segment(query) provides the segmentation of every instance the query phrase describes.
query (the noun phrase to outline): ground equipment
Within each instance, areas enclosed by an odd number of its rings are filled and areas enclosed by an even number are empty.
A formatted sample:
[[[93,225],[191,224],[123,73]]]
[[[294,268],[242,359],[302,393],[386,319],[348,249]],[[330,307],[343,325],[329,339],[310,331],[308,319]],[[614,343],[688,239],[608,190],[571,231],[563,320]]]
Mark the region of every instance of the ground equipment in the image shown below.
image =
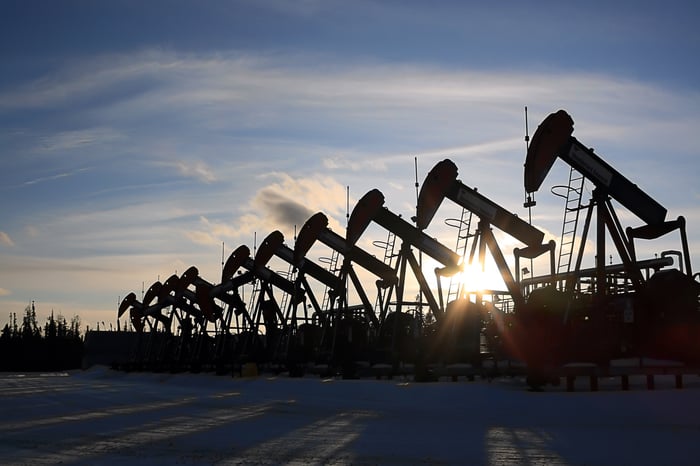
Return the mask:
[[[592,197],[585,209],[586,215],[573,270],[555,276],[558,289],[538,297],[541,305],[517,316],[513,338],[517,340],[530,365],[544,369],[572,362],[583,362],[606,367],[614,360],[625,357],[640,357],[671,358],[687,363],[700,360],[700,315],[698,311],[698,283],[693,278],[683,217],[666,222],[666,209],[573,136],[573,120],[563,109],[549,116],[541,123],[532,139],[526,159],[524,177],[525,190],[530,194],[538,189],[558,156],[595,186]],[[682,251],[664,252],[659,259],[639,260],[635,255],[634,238],[655,239],[676,229],[681,231]],[[594,212],[596,216],[595,265],[593,272],[581,268],[586,240]],[[612,204],[614,199],[645,223],[639,227],[624,229]],[[621,264],[607,265],[607,235],[611,238]],[[668,268],[671,256],[677,256],[680,268]],[[525,282],[525,288],[539,284],[536,278]]]

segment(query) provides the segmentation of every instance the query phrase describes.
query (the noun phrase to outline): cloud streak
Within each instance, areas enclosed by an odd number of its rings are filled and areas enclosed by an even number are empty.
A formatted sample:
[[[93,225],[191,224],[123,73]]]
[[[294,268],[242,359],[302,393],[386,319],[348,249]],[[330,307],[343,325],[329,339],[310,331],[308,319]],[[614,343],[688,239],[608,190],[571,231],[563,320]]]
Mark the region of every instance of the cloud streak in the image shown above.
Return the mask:
[[[206,184],[217,182],[218,178],[213,169],[208,166],[206,162],[199,160],[176,160],[171,162],[158,162],[157,165],[172,167],[182,176],[195,179]]]
[[[38,184],[43,182],[50,181],[71,177],[80,173],[85,172],[91,170],[88,168],[80,168],[80,169],[69,171],[71,172],[64,172],[49,176],[41,177],[25,181],[23,184],[25,186],[30,186]]]
[[[2,231],[0,231],[0,245],[8,246],[9,247],[13,247],[15,244],[13,240],[11,238],[6,232]]]
[[[156,84],[134,94],[139,99],[122,98],[118,105],[128,105],[132,110],[186,108],[195,115],[216,116],[239,113],[248,117],[225,123],[253,127],[269,124],[299,109],[346,118],[369,117],[372,122],[387,117],[400,122],[406,118],[405,111],[414,119],[419,113],[447,121],[452,114],[467,114],[484,109],[509,109],[520,113],[522,106],[512,109],[513,102],[530,101],[542,106],[554,100],[568,102],[590,110],[620,106],[630,120],[636,117],[625,110],[630,108],[657,109],[659,101],[688,108],[697,95],[677,96],[648,84],[590,73],[569,73],[558,71],[543,74],[532,72],[507,73],[465,69],[451,70],[418,64],[338,63],[329,62],[325,67],[307,66],[321,58],[317,56],[254,56],[243,53],[223,53],[207,55],[180,54],[154,49],[134,54],[103,57],[70,64],[54,77],[37,79],[31,84],[0,94],[0,108],[39,108],[94,96],[130,82],[148,81]],[[75,132],[66,134],[49,145],[80,144],[91,138],[90,133]],[[118,137],[107,132],[101,137]]]
[[[49,152],[64,151],[70,151],[78,149],[83,149],[92,146],[116,142],[126,138],[122,134],[112,128],[88,128],[86,129],[60,132],[44,137],[39,147],[40,150]]]

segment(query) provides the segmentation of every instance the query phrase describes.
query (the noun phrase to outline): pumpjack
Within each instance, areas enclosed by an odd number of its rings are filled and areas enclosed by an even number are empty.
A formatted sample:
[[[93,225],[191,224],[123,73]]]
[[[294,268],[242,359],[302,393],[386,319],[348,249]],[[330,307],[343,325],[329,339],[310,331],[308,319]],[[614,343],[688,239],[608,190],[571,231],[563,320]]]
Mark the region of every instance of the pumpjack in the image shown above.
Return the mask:
[[[512,301],[514,309],[521,309],[527,306],[526,298],[518,281],[519,257],[534,258],[549,252],[550,260],[550,276],[553,271],[555,242],[543,243],[544,233],[457,179],[458,173],[456,165],[450,159],[445,159],[434,166],[428,174],[419,193],[416,220],[417,227],[422,230],[427,228],[445,198],[450,200],[478,218],[478,226],[474,233],[462,232],[458,233],[473,240],[468,262],[473,265],[474,253],[478,250],[478,264],[483,272],[487,247],[494,259],[508,292],[496,294],[500,308],[495,305],[495,300],[487,301],[482,300],[483,290],[478,290],[473,301],[465,294],[458,293],[451,301],[449,293],[445,319],[438,320],[434,346],[445,352],[449,361],[479,363],[483,353],[498,357],[504,350],[501,345],[507,344],[500,338],[499,329],[505,328],[509,315],[505,315],[504,303]],[[514,249],[516,263],[514,276],[492,231],[492,226],[497,228],[524,243],[526,247]],[[482,336],[488,341],[489,347],[482,351]]]
[[[572,362],[590,363],[605,370],[615,359],[633,357],[671,359],[686,364],[697,364],[700,360],[700,313],[698,308],[699,284],[692,271],[684,217],[666,221],[666,209],[573,136],[573,119],[562,109],[545,118],[533,136],[525,162],[524,183],[527,194],[537,191],[558,157],[571,167],[570,181],[584,178],[593,184],[594,189],[588,205],[568,202],[565,218],[579,218],[568,214],[576,209],[585,210],[586,214],[577,253],[573,251],[573,234],[562,240],[559,260],[567,265],[576,257],[573,267],[559,268],[555,278],[556,289],[550,287],[537,298],[538,305],[525,307],[516,313],[514,323],[505,338],[514,342],[513,351],[523,358],[529,366],[545,373]],[[652,240],[676,230],[680,231],[681,251],[666,251],[654,259],[639,260],[635,254],[634,239]],[[581,269],[586,240],[594,213],[596,217],[595,268]],[[614,199],[645,223],[640,226],[623,228],[612,204]],[[612,239],[614,250],[621,260],[620,264],[606,264],[607,236]],[[535,278],[522,281],[525,288],[540,287],[544,280]],[[579,198],[583,195],[579,185],[566,187]],[[575,224],[566,227],[575,234]],[[673,256],[679,260],[674,268]]]
[[[208,315],[198,308],[196,295],[187,288],[187,284],[198,272],[193,266],[180,277],[173,273],[165,282],[156,281],[152,284],[144,296],[143,302],[139,303],[134,296],[127,296],[120,306],[122,312],[130,308],[132,323],[146,344],[135,351],[140,365],[156,370],[168,370],[175,371],[185,369],[196,370],[201,366],[201,362],[208,360],[206,341],[207,337],[207,321],[213,321],[213,316]],[[146,323],[149,323],[149,332],[143,332]]]
[[[307,306],[303,306],[300,313],[295,303],[291,303],[284,311],[281,332],[277,341],[273,358],[285,364],[294,375],[301,375],[307,363],[313,362],[323,350],[325,333],[331,323],[327,317],[333,313],[334,306],[340,305],[345,295],[345,287],[340,277],[285,245],[283,233],[277,230],[269,234],[261,244],[261,249],[266,248],[274,255],[289,265],[294,285],[306,295],[314,312],[310,316]],[[309,277],[325,287],[328,299],[324,301],[327,307],[323,309],[315,293]],[[315,354],[311,353],[314,348]]]
[[[301,229],[294,247],[294,260],[299,263],[317,240],[331,248],[332,256],[329,261],[329,266],[331,270],[338,273],[343,285],[343,290],[347,290],[349,285],[348,280],[352,283],[362,303],[363,309],[367,320],[378,326],[378,318],[376,314],[376,310],[372,304],[352,264],[357,264],[377,277],[376,286],[378,290],[384,290],[396,285],[398,281],[395,271],[388,265],[354,244],[349,246],[345,239],[331,230],[328,226],[328,218],[323,212],[318,212],[308,219]],[[343,255],[343,262],[338,266],[339,255]],[[340,306],[348,306],[348,302],[343,301]],[[338,299],[345,299],[342,295]]]
[[[215,357],[217,372],[223,373],[233,365],[239,366],[247,362],[266,362],[273,347],[270,343],[278,331],[278,327],[282,321],[279,301],[275,296],[275,289],[282,293],[283,299],[287,299],[292,307],[304,300],[304,292],[296,287],[291,281],[268,268],[267,264],[272,255],[269,247],[261,247],[253,260],[247,246],[241,245],[230,254],[222,269],[220,285],[197,282],[198,305],[203,309],[209,309],[222,317],[215,347]],[[254,286],[247,305],[244,300],[242,286],[250,284]],[[227,305],[225,309],[220,308],[217,301]],[[265,327],[264,333],[261,326]]]
[[[214,285],[201,277],[196,267],[190,267],[181,277],[178,289],[182,292],[188,289],[189,295],[193,294],[198,308],[206,318],[208,326],[214,325],[214,338],[210,337],[209,331],[199,338],[196,345],[197,351],[195,360],[197,364],[211,364],[217,373],[226,373],[231,367],[236,347],[244,330],[254,327],[254,323],[242,298],[242,287],[255,281],[255,275],[250,271],[234,273],[247,262],[252,263],[248,247],[243,245],[232,252],[227,262],[228,269],[224,266],[220,284]]]
[[[134,292],[128,294],[120,303],[118,316],[122,316],[128,309],[130,315],[130,319],[133,326],[139,334],[129,362],[127,364],[129,368],[158,370],[163,368],[161,355],[165,354],[170,355],[168,350],[172,343],[173,338],[171,325],[173,320],[170,315],[162,314],[168,304],[161,298],[172,286],[173,280],[166,281],[167,287],[158,280],[151,285],[143,296],[142,301],[138,301]],[[147,326],[150,332],[143,333]]]
[[[245,317],[243,326],[237,329],[236,344],[233,350],[233,358],[236,365],[248,362],[265,363],[271,360],[285,325],[285,316],[282,310],[286,301],[290,307],[295,307],[305,300],[305,291],[287,278],[272,270],[267,266],[277,246],[268,241],[262,243],[254,258],[244,257],[239,251],[243,245],[229,257],[222,271],[222,283],[230,282],[241,267],[248,271],[247,275],[256,286],[251,296],[251,311],[247,310],[244,303],[240,302],[235,306],[230,306],[236,315],[241,315]],[[276,290],[282,293],[281,300],[275,294]]]
[[[375,341],[380,330],[382,317],[370,300],[368,295],[352,264],[356,264],[376,276],[377,297],[384,290],[396,286],[398,281],[395,271],[388,265],[354,244],[349,246],[345,239],[328,228],[328,218],[322,212],[318,212],[307,220],[301,229],[295,243],[294,252],[295,262],[300,263],[317,240],[331,248],[332,254],[328,262],[331,270],[336,273],[340,283],[340,289],[328,289],[324,302],[332,304],[318,310],[320,329],[314,330],[320,333],[319,362],[334,365],[342,364],[343,354],[349,352],[358,357],[358,353],[364,352],[359,347],[369,345],[377,346]],[[357,306],[350,305],[348,291],[352,284],[361,303]],[[375,351],[370,358],[376,363],[380,359]],[[343,259],[339,267],[338,262],[341,254]],[[355,346],[350,351],[347,346]],[[367,339],[360,337],[367,334]]]
[[[410,267],[428,307],[428,312],[437,320],[441,320],[445,311],[432,291],[424,274],[421,266],[413,251],[413,247],[438,262],[442,266],[435,269],[436,280],[440,281],[444,277],[449,277],[460,271],[459,256],[453,251],[425,233],[384,206],[384,195],[376,188],[365,194],[358,202],[350,215],[347,228],[346,239],[348,246],[354,246],[372,221],[387,230],[402,241],[394,270],[399,280],[393,290],[397,295],[392,302],[392,294],[388,293],[385,299],[386,307],[381,311],[380,318],[379,341],[384,342],[382,351],[389,354],[382,359],[390,359],[395,366],[402,362],[416,363],[422,367],[426,364],[422,337],[423,317],[422,308],[413,315],[403,309],[409,306],[419,304],[405,299],[404,295],[407,276],[407,267]],[[387,312],[389,305],[393,305],[393,311]]]
[[[287,294],[294,295],[292,303],[304,298],[302,293],[290,282],[265,266],[269,259],[264,248],[256,262],[249,257],[249,249],[242,245],[230,255],[222,271],[221,284],[214,285],[200,276],[197,267],[192,266],[179,277],[173,275],[164,283],[157,281],[150,286],[141,303],[132,292],[121,301],[119,308],[119,318],[128,310],[134,327],[140,335],[129,364],[134,367],[179,370],[184,369],[197,370],[212,362],[220,372],[242,358],[258,359],[265,357],[265,341],[258,331],[262,322],[272,328],[278,320],[274,313],[275,305],[273,289],[278,289]],[[248,310],[239,293],[240,286],[258,281],[259,287],[252,315]],[[209,324],[215,325],[215,336],[213,340],[209,335]],[[225,311],[217,301],[229,305]],[[241,268],[246,269],[245,273],[236,273]],[[173,324],[176,320],[177,326],[174,333]],[[231,324],[235,315],[236,323]]]

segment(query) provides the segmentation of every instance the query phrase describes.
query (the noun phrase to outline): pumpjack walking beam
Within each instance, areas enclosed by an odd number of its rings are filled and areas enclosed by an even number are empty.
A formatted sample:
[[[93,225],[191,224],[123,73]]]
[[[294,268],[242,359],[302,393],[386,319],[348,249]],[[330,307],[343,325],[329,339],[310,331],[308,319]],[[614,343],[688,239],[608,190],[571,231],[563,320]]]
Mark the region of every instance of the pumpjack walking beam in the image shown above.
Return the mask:
[[[542,244],[544,233],[526,222],[473,189],[467,186],[457,179],[458,171],[456,166],[450,159],[445,159],[434,166],[426,177],[419,194],[416,219],[417,227],[422,230],[427,228],[444,199],[447,198],[478,216],[480,220],[478,234],[481,239],[479,246],[479,258],[482,263],[486,246],[491,252],[507,287],[516,304],[523,304],[522,292],[517,282],[518,276],[513,276],[489,226],[495,226],[527,245],[526,248],[515,249],[516,261],[521,257],[533,258],[550,251],[552,266],[552,276],[554,271],[554,242]]]
[[[632,242],[633,237],[653,239],[677,228],[681,230],[684,252],[687,253],[687,242],[685,238],[684,221],[678,220],[669,222],[665,221],[667,210],[635,184],[630,181],[596,154],[572,136],[573,130],[573,119],[565,110],[559,110],[544,119],[533,136],[526,158],[524,174],[524,183],[526,192],[531,193],[537,191],[558,157],[577,170],[595,185],[594,195],[589,207],[589,219],[594,205],[597,209],[598,222],[597,227],[596,266],[598,270],[596,291],[598,295],[606,295],[605,278],[605,228],[607,228],[625,267],[626,272],[635,289],[639,288],[643,279],[641,273],[635,263],[636,259]],[[636,229],[628,228],[626,236],[609,200],[614,199],[647,224]],[[689,266],[689,257],[686,253],[686,268]],[[580,252],[576,269],[580,268]],[[572,285],[568,282],[567,289]]]
[[[458,171],[456,165],[450,159],[445,159],[434,166],[427,176],[419,194],[417,213],[417,227],[422,230],[426,229],[445,197],[477,215],[481,220],[493,225],[529,246],[540,246],[544,237],[544,233],[526,222],[473,189],[467,186],[457,179]]]
[[[328,226],[328,218],[324,213],[318,212],[308,219],[299,232],[294,250],[295,260],[298,261],[306,255],[311,247],[317,240],[343,255],[346,259],[359,265],[383,280],[382,287],[390,286],[396,283],[397,279],[393,269],[383,262],[356,245],[348,245],[344,238],[331,230]]]
[[[593,182],[598,189],[615,199],[648,224],[658,224],[663,223],[667,212],[665,208],[607,163],[590,149],[573,137],[573,120],[566,111],[560,110],[544,119],[533,136],[526,158],[524,181],[526,192],[531,193],[538,190],[558,156]]]
[[[368,192],[359,200],[349,218],[347,230],[346,241],[349,246],[354,246],[372,221],[393,233],[402,240],[399,262],[396,267],[400,268],[399,277],[399,283],[397,287],[397,313],[401,310],[405,280],[406,263],[410,266],[427,301],[429,307],[436,319],[440,319],[444,311],[435,298],[424,276],[417,260],[411,251],[411,247],[415,247],[442,264],[443,268],[435,270],[439,282],[441,276],[449,276],[460,271],[459,256],[453,251],[427,235],[400,217],[384,207],[384,196],[379,190],[375,189]]]

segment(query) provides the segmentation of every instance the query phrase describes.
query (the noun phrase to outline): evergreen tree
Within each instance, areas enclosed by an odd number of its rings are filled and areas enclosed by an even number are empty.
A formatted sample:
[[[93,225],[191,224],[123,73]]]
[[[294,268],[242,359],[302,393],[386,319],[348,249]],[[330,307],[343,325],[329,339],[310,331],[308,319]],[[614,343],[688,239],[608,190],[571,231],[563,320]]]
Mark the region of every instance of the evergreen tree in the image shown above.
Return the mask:
[[[60,338],[66,338],[68,333],[67,324],[65,317],[61,314],[58,314],[57,319],[56,317],[57,333],[57,337]]]
[[[57,325],[54,316],[53,309],[49,318],[46,325],[44,334],[47,339],[54,339],[58,336],[57,329]]]
[[[10,321],[6,323],[0,332],[0,371],[51,370],[71,369],[80,367],[84,349],[84,345],[80,335],[80,316],[74,316],[71,320],[70,327],[63,316],[54,317],[54,311],[47,319],[44,326],[38,325],[34,303],[26,307],[20,326],[16,313],[10,313]]]
[[[22,323],[21,331],[21,335],[22,339],[28,340],[28,339],[32,338],[33,334],[32,323],[31,311],[31,307],[29,304],[25,309],[25,311]]]
[[[32,332],[32,336],[36,338],[41,336],[40,328],[37,320],[35,306],[34,301],[32,301],[30,317],[31,328]]]
[[[71,320],[70,332],[70,336],[73,338],[78,339],[80,338],[80,331],[81,321],[79,316],[75,314]]]

